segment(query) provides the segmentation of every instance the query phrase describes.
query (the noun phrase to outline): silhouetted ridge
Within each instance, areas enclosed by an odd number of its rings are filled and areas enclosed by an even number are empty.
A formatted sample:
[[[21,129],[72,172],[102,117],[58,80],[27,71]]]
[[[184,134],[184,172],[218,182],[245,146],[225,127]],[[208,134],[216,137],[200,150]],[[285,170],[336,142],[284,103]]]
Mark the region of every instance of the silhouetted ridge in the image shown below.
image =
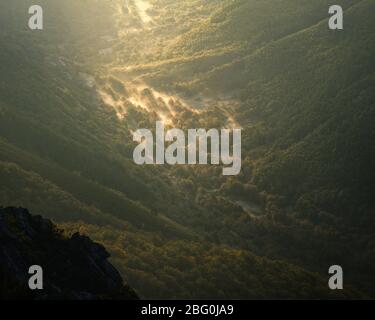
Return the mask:
[[[8,208],[0,208],[0,298],[15,299],[137,299],[135,292],[124,284],[120,274],[107,260],[110,256],[103,246],[94,242],[89,238],[76,233],[69,238],[50,221],[39,216],[31,216],[27,209],[10,207]],[[31,265],[40,265],[43,269],[44,290],[29,290],[28,283],[29,276],[28,271]]]

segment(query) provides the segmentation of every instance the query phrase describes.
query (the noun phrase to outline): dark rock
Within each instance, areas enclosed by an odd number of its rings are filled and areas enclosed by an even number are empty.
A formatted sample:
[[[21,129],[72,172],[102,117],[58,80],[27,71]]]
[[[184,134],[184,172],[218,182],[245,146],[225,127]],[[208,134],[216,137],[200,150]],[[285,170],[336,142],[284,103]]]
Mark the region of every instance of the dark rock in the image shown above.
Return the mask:
[[[110,255],[102,245],[94,242],[88,237],[76,233],[70,238],[66,237],[52,222],[39,216],[32,216],[25,208],[0,208],[0,299],[75,299],[80,300],[103,299],[137,299],[135,292],[124,284],[119,272],[107,261]],[[29,290],[28,285],[29,274],[28,270],[31,265],[39,265],[43,268],[44,290]]]

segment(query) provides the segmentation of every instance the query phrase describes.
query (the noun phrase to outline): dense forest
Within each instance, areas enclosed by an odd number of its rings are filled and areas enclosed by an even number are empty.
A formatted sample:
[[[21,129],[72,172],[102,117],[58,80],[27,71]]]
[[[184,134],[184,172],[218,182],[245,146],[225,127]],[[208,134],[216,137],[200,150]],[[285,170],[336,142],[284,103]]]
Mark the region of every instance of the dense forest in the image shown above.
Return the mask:
[[[344,31],[331,31],[327,26],[329,1],[286,0],[282,1],[258,0],[127,0],[39,1],[44,9],[44,31],[32,31],[27,28],[28,10],[33,1],[15,0],[0,5],[0,206],[21,206],[51,219],[70,234],[78,231],[103,244],[111,254],[111,261],[141,298],[353,298],[374,296],[375,263],[374,168],[371,160],[375,154],[374,104],[375,4],[370,0],[339,0],[346,14]],[[220,166],[139,166],[134,164],[132,132],[139,128],[154,128],[156,120],[163,120],[168,128],[242,128],[242,171],[237,177],[223,177]],[[342,265],[345,275],[345,291],[333,292],[327,286],[329,265]]]

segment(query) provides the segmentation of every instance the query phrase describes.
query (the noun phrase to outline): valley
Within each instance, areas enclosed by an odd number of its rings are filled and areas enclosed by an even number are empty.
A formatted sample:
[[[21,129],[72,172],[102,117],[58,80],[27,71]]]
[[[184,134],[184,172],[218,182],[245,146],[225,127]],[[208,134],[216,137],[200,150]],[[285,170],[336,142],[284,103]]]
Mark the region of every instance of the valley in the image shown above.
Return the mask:
[[[276,4],[272,1],[239,0],[230,2],[223,0],[121,0],[41,2],[50,14],[46,16],[47,33],[30,34],[19,27],[27,0],[14,0],[10,15],[4,15],[6,4],[0,4],[0,15],[5,33],[0,32],[0,180],[0,205],[25,207],[51,219],[70,233],[79,232],[104,245],[111,254],[111,262],[141,298],[172,299],[356,298],[373,296],[375,238],[373,209],[374,173],[372,169],[374,104],[374,20],[370,15],[375,5],[369,0],[340,0],[348,20],[343,34],[333,35],[326,27],[328,1],[287,0]],[[242,166],[239,176],[223,176],[220,165],[137,166],[133,160],[133,133],[140,128],[154,129],[158,120],[167,128],[215,128],[242,128]],[[327,289],[327,269],[332,264],[344,265],[346,291],[334,292]]]

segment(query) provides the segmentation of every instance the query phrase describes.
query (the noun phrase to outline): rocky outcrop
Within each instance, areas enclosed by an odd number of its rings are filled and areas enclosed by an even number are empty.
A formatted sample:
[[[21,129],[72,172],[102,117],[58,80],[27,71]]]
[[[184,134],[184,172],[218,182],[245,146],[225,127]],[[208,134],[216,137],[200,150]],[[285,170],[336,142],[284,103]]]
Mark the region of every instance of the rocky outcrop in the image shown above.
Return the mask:
[[[50,221],[39,216],[32,216],[26,209],[9,207],[11,208],[0,208],[0,299],[76,299],[80,300],[101,299],[137,299],[136,295],[132,289],[125,285],[119,273],[108,261],[109,255],[104,247],[88,238],[77,233],[69,238]],[[29,277],[28,270],[31,265],[40,265],[43,270],[43,290],[31,290],[28,285]]]

